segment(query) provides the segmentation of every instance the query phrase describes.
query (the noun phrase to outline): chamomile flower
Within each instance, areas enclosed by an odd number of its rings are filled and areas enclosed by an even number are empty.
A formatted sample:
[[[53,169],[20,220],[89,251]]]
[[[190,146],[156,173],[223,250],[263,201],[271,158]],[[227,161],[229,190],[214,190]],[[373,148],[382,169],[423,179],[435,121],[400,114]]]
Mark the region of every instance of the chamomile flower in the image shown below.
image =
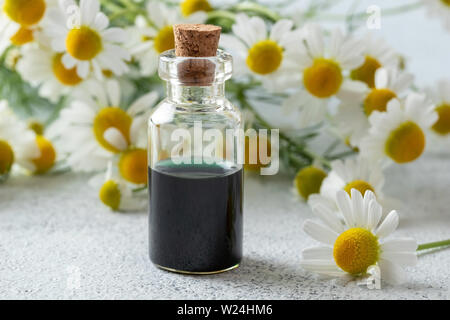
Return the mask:
[[[45,28],[45,32],[51,39],[52,48],[57,52],[62,54],[61,60],[65,68],[69,69],[76,68],[78,77],[84,79],[88,77],[92,71],[99,80],[103,80],[103,71],[108,70],[119,76],[128,71],[128,67],[125,62],[130,60],[130,55],[127,50],[120,46],[126,39],[127,35],[123,29],[114,27],[108,29],[109,21],[107,16],[100,11],[100,5],[98,0],[81,0],[79,8],[74,0],[64,0],[60,2],[60,8],[50,9],[49,21]]]
[[[335,118],[339,133],[349,139],[349,142],[352,147],[359,147],[362,140],[367,134],[370,127],[368,118],[374,111],[385,112],[387,107],[388,102],[392,99],[400,97],[411,85],[413,81],[413,76],[405,72],[401,72],[396,69],[391,69],[379,68],[375,74],[375,83],[373,88],[366,88],[357,99],[353,98],[348,100],[344,99],[339,108]]]
[[[289,70],[298,70],[302,75],[301,81],[304,89],[300,88],[301,84],[297,82],[290,82],[297,85],[299,89],[292,97],[283,104],[283,108],[287,114],[299,109],[301,113],[300,118],[305,115],[313,113],[315,122],[319,122],[323,119],[327,112],[328,101],[333,97],[337,97],[341,99],[354,99],[360,96],[365,89],[365,85],[361,82],[352,80],[347,77],[349,70],[352,70],[363,64],[364,60],[363,52],[364,48],[361,41],[350,37],[345,37],[339,29],[333,30],[327,47],[325,41],[325,36],[322,30],[319,26],[311,24],[304,27],[303,41],[299,43],[293,56],[295,56],[295,66]]]
[[[236,16],[236,21],[232,28],[234,35],[223,34],[220,41],[220,45],[227,50],[233,53],[235,68],[237,74],[250,74],[262,81],[264,87],[272,91],[276,91],[284,89],[285,80],[292,74],[292,68],[295,64],[291,50],[300,40],[299,32],[292,31],[293,26],[293,22],[289,20],[281,20],[274,24],[269,32],[263,19],[259,17],[249,17],[243,13]]]
[[[29,168],[33,174],[44,174],[53,168],[57,159],[57,154],[54,146],[52,142],[47,138],[44,135],[38,134],[36,136],[35,142],[39,150],[39,155],[31,159],[32,164]]]
[[[17,70],[22,77],[33,86],[39,87],[39,94],[43,97],[47,98],[55,104],[61,96],[69,95],[74,96],[85,92],[86,81],[79,76],[75,67],[69,69],[65,67],[62,61],[63,53],[57,53],[44,45],[28,46],[22,50],[20,59],[17,65]]]
[[[109,161],[107,171],[96,175],[89,181],[90,186],[98,190],[98,195],[101,202],[113,211],[136,211],[143,210],[146,206],[147,200],[143,197],[135,196],[133,195],[132,186],[122,179],[114,169],[113,163]]]
[[[195,12],[186,17],[182,16],[180,10],[176,8],[169,7],[163,3],[156,1],[150,1],[147,6],[147,17],[137,16],[134,27],[130,28],[129,33],[131,38],[126,45],[131,54],[139,63],[141,73],[146,76],[154,74],[158,67],[158,57],[162,52],[175,48],[175,41],[173,31],[173,25],[179,23],[203,23],[206,19],[206,13],[202,11]],[[152,22],[150,25],[149,20]]]
[[[208,0],[183,0],[180,4],[181,11],[183,15],[183,16],[187,17],[199,12],[208,12],[213,10],[212,6],[211,5]]]
[[[363,195],[368,191],[373,192],[376,196],[378,201],[384,205],[385,198],[382,189],[384,185],[384,177],[380,165],[376,163],[371,162],[366,159],[358,157],[341,160],[336,160],[331,163],[331,170],[328,175],[323,181],[320,188],[320,196],[316,195],[310,197],[309,203],[313,208],[318,201],[321,202],[321,198],[326,198],[330,200],[329,203],[332,203],[336,201],[336,195],[339,190],[344,190],[350,195],[352,189],[356,189]]]
[[[450,0],[424,0],[424,4],[427,6],[427,10],[430,17],[437,17],[441,19],[444,24],[444,25],[450,32]]]
[[[294,180],[294,186],[298,193],[304,200],[308,200],[311,195],[319,193],[324,179],[327,177],[327,173],[322,169],[316,166],[312,165],[304,168],[298,171]]]
[[[428,88],[427,91],[428,96],[432,99],[432,101],[435,105],[435,110],[438,115],[438,120],[434,124],[431,129],[436,135],[443,136],[450,136],[450,81],[445,79],[441,79],[437,84],[436,88]]]
[[[20,46],[32,42],[40,31],[41,27],[47,16],[50,8],[55,6],[58,0],[0,0],[0,54],[2,54],[6,48],[12,45]]]
[[[304,269],[323,275],[334,277],[344,277],[348,276],[357,277],[366,275],[370,267],[376,265],[380,268],[381,278],[391,284],[402,284],[405,280],[406,276],[402,267],[413,266],[418,262],[416,253],[417,245],[416,240],[409,238],[389,238],[398,226],[399,219],[396,211],[392,211],[382,220],[382,208],[371,191],[367,191],[363,197],[359,191],[352,189],[351,196],[345,191],[341,190],[336,194],[338,208],[344,219],[344,224],[337,215],[325,206],[318,204],[313,207],[313,211],[321,220],[323,224],[310,220],[305,221],[303,228],[306,233],[314,239],[322,243],[323,245],[303,250],[301,265]]]
[[[426,144],[426,133],[437,120],[439,115],[434,111],[434,106],[428,102],[426,96],[415,93],[410,93],[404,102],[397,99],[391,100],[388,104],[386,112],[373,112],[369,119],[371,126],[368,136],[361,141],[361,154],[367,158],[375,161],[385,159],[401,164],[411,162],[421,156],[424,151]]]
[[[130,105],[126,111],[121,108],[121,91],[118,82],[114,80],[107,80],[105,88],[96,82],[90,84],[92,97],[73,101],[71,105],[62,111],[60,118],[54,125],[52,129],[52,135],[60,137],[62,151],[68,155],[67,162],[74,171],[88,171],[104,170],[108,164],[115,156],[119,158],[118,167],[123,178],[135,184],[145,184],[147,180],[146,124],[150,112],[158,97],[157,93],[151,92],[143,96]]]
[[[363,37],[364,47],[364,51],[365,59],[363,64],[357,68],[352,70],[350,74],[351,79],[365,82],[370,88],[374,88],[376,83],[375,78],[376,71],[380,68],[393,69],[397,68],[399,61],[398,54],[386,43],[384,39],[375,37],[370,33],[369,33]]]
[[[38,159],[40,156],[40,151],[36,142],[36,134],[31,130],[29,130],[25,124],[17,119],[17,118],[9,107],[7,101],[0,101],[0,178],[7,176],[15,163],[27,169],[32,170],[36,169],[33,159]]]

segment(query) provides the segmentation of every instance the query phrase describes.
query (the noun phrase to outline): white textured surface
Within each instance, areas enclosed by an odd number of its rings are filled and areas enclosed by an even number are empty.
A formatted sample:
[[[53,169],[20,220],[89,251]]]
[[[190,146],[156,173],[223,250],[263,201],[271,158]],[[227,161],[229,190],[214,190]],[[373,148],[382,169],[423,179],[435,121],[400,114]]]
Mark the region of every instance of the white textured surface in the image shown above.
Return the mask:
[[[382,291],[361,288],[352,283],[344,285],[334,280],[319,281],[316,276],[302,270],[298,265],[301,249],[316,244],[300,230],[304,219],[312,217],[309,209],[303,204],[296,201],[292,194],[290,181],[283,177],[247,178],[245,200],[245,258],[240,268],[227,273],[211,276],[185,276],[161,271],[152,266],[147,255],[147,213],[125,214],[111,213],[99,203],[95,193],[86,185],[87,177],[70,174],[52,177],[28,178],[15,178],[0,186],[0,298],[43,299],[79,298],[132,299],[351,299],[450,299],[450,249],[420,256],[418,267],[408,269],[408,282],[400,287],[385,286]],[[419,243],[450,238],[449,186],[450,182],[450,157],[428,156],[409,166],[393,168],[389,172],[386,192],[407,202],[397,235],[416,237]],[[69,289],[67,284],[78,269],[81,275],[79,289]]]

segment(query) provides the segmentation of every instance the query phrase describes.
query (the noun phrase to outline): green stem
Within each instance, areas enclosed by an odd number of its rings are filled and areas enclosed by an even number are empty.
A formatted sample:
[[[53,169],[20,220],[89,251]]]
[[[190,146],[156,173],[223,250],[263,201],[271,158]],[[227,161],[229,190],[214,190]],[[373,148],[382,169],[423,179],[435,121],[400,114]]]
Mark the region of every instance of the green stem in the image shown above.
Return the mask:
[[[255,13],[268,19],[274,22],[275,22],[281,19],[280,15],[266,7],[253,2],[244,2],[236,5],[232,8],[238,12],[250,12]]]
[[[109,11],[114,12],[122,11],[124,8],[112,2],[110,1],[112,0],[100,0],[101,5],[109,10]]]
[[[235,20],[236,14],[229,11],[223,10],[216,10],[214,11],[208,12],[208,19],[216,19],[223,18],[228,19],[234,22]]]
[[[446,240],[440,241],[421,244],[418,246],[417,251],[425,250],[430,249],[447,246],[450,246],[450,239]]]
[[[133,189],[132,190],[133,193],[137,193],[148,189],[148,187],[146,186],[142,186],[144,187],[141,187]]]

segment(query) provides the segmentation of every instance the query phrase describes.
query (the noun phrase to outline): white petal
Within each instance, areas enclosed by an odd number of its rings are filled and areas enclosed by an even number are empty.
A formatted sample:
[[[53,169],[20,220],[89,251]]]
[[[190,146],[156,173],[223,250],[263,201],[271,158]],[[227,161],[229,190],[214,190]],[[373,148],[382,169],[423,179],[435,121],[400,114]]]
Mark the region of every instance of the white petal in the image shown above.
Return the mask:
[[[327,227],[326,227],[311,220],[306,220],[303,226],[303,230],[310,236],[314,239],[318,241],[326,244],[333,245],[335,241],[338,236],[338,234]]]
[[[105,131],[103,136],[106,141],[117,149],[123,151],[127,149],[128,145],[128,144],[125,138],[121,132],[116,128],[114,127],[110,127],[112,128],[109,128]]]
[[[331,210],[323,205],[322,204],[318,204],[314,206],[313,205],[312,209],[315,214],[329,227],[334,231],[337,233],[340,233],[344,231],[344,227],[341,222],[336,213]]]
[[[106,82],[106,88],[109,100],[111,106],[118,107],[120,106],[121,98],[121,91],[120,86],[117,80],[110,80]]]
[[[331,247],[321,246],[319,247],[314,247],[305,249],[302,251],[302,255],[303,259],[312,260],[330,260],[330,262],[333,258],[333,250]]]
[[[406,276],[404,270],[399,266],[390,261],[382,259],[378,262],[378,263],[380,267],[381,274],[381,278],[388,282],[389,283],[394,285],[398,285],[404,283],[406,279]]]
[[[77,73],[80,78],[85,79],[88,77],[90,69],[90,63],[86,61],[82,61],[84,62],[79,62],[77,68]]]
[[[81,24],[84,25],[91,25],[94,21],[95,18],[97,14],[100,10],[100,4],[98,0],[81,0],[80,3],[80,10]]]
[[[360,227],[365,226],[366,222],[366,212],[362,211],[364,210],[363,198],[361,192],[356,189],[351,189],[351,195],[353,211],[353,218],[355,222],[355,226],[359,226]]]
[[[135,116],[142,112],[150,110],[153,105],[154,107],[154,105],[158,99],[158,93],[153,91],[139,98],[131,105],[127,111],[127,113],[134,117]]]
[[[98,12],[96,16],[94,22],[94,28],[98,30],[98,31],[102,31],[106,29],[107,28],[109,24],[109,20],[107,16],[102,12]]]
[[[384,250],[381,254],[380,258],[386,260],[388,260],[403,267],[408,266],[415,266],[417,263],[417,256],[416,252],[384,252]]]
[[[70,69],[72,69],[77,64],[77,60],[73,58],[70,54],[67,53],[63,55],[62,60],[61,60],[65,68]]]
[[[349,227],[353,227],[354,225],[354,221],[353,216],[351,199],[350,198],[346,191],[342,190],[339,190],[336,195],[336,201],[339,208],[343,216],[347,226]]]
[[[119,28],[112,28],[105,30],[102,34],[103,38],[107,41],[114,42],[118,42],[120,43],[125,41],[127,37],[127,33],[123,29]]]
[[[376,70],[375,77],[375,87],[378,88],[388,88],[389,84],[389,74],[387,69],[383,68],[380,68]]]
[[[398,225],[399,220],[398,213],[394,210],[389,213],[380,226],[376,231],[376,235],[381,238],[389,236],[396,229]]]
[[[281,42],[282,38],[292,29],[293,23],[291,20],[283,19],[284,20],[279,20],[272,28],[270,35],[270,39],[278,43]]]
[[[418,246],[416,240],[412,238],[398,238],[396,239],[392,239],[385,241],[382,245],[382,247],[383,251],[388,252],[399,252],[414,251],[416,250]]]
[[[382,207],[379,205],[377,201],[373,200],[369,202],[368,215],[367,228],[371,230],[374,230],[377,226],[382,216]]]
[[[335,262],[331,259],[305,259],[300,262],[301,266],[306,269],[310,271],[318,271],[333,270],[333,271],[338,269]]]
[[[323,56],[324,52],[324,45],[322,29],[317,25],[313,24],[315,25],[310,25],[306,27],[307,32],[306,36],[307,44],[312,56],[315,57],[319,57]]]

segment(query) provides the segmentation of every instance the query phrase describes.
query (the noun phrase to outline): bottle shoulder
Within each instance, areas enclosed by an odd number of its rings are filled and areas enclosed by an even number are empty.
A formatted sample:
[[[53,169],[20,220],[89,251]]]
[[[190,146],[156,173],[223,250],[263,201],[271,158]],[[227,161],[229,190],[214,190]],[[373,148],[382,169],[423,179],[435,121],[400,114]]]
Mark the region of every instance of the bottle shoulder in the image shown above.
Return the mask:
[[[167,98],[163,100],[156,106],[149,119],[149,125],[159,125],[177,123],[192,123],[197,121],[208,122],[224,122],[228,123],[228,126],[240,126],[242,122],[242,116],[240,110],[227,99],[226,98],[213,100],[215,102],[202,104],[186,103],[176,103]]]

